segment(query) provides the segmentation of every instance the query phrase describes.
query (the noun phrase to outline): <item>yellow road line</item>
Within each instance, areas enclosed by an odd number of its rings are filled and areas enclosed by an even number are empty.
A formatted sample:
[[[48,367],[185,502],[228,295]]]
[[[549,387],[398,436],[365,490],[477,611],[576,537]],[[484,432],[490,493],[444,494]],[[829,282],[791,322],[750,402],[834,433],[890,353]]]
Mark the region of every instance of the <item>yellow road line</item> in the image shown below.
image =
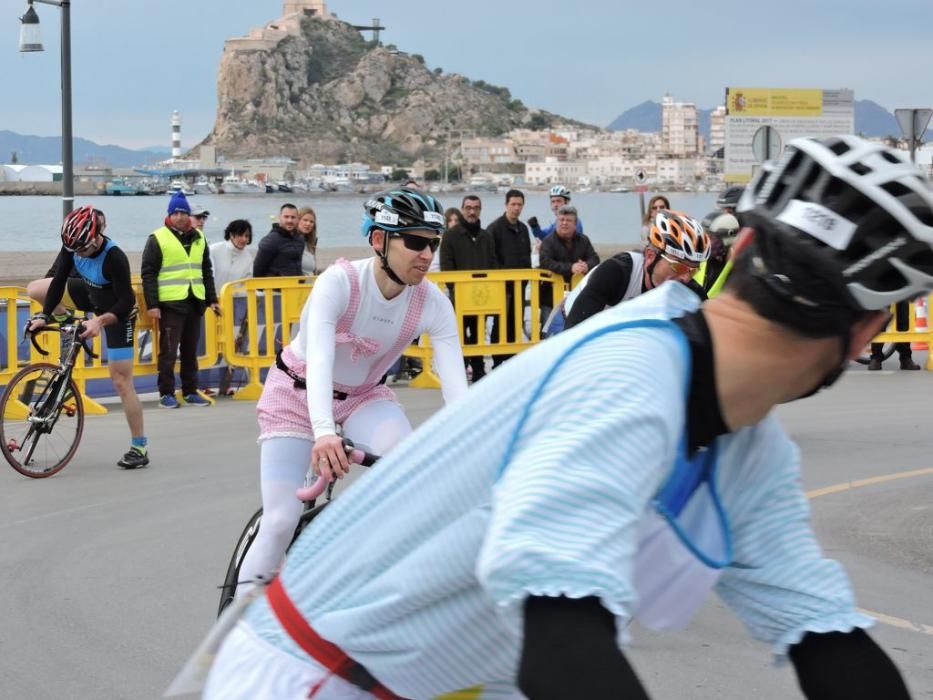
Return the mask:
[[[878,476],[834,485],[816,489],[806,492],[806,496],[811,499],[817,497],[886,482],[926,475],[933,475],[933,468],[926,468]]]
[[[933,625],[914,623],[908,620],[865,609],[859,609],[859,611],[874,618],[884,624],[928,635],[933,635]]]
[[[872,485],[919,476],[933,475],[933,468],[928,468],[894,473],[847,482],[817,489],[806,492],[806,496],[810,499]],[[927,635],[933,636],[933,625],[912,622],[905,619],[869,610],[861,609],[859,611],[874,618],[879,622],[891,626]]]

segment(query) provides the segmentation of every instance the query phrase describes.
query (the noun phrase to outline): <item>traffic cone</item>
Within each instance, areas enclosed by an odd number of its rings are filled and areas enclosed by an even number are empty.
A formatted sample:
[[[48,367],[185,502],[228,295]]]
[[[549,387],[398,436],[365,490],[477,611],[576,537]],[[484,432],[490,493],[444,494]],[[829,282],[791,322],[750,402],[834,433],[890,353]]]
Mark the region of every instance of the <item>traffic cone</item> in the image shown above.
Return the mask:
[[[922,333],[927,333],[928,329],[927,317],[928,313],[927,308],[927,297],[920,297],[914,302],[915,314],[915,331]],[[928,343],[923,341],[915,341],[911,343],[911,351],[923,351],[928,350]]]

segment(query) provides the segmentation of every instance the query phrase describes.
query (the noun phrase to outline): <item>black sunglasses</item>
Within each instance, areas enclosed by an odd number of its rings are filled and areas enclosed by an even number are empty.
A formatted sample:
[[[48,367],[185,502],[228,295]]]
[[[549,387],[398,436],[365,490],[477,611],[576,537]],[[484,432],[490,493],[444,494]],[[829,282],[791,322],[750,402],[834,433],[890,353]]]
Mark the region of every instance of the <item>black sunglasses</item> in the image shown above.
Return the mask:
[[[91,241],[82,246],[75,248],[70,248],[66,246],[66,250],[73,253],[82,254],[91,250],[96,242],[96,236]]]
[[[415,234],[400,232],[390,232],[388,237],[401,239],[407,249],[418,252],[423,251],[426,247],[430,247],[432,253],[437,251],[441,241],[440,236],[429,238]]]

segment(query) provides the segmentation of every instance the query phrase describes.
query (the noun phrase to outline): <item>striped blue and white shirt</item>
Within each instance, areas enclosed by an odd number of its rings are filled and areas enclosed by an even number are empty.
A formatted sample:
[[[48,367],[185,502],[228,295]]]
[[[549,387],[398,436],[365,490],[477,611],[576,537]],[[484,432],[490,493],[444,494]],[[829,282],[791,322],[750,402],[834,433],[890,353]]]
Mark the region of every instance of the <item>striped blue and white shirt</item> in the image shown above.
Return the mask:
[[[339,646],[397,694],[426,699],[461,688],[486,685],[485,697],[511,692],[521,648],[521,602],[529,595],[599,596],[625,627],[637,602],[633,583],[639,526],[671,468],[684,430],[689,363],[683,336],[671,323],[609,330],[634,319],[671,319],[696,308],[700,300],[683,285],[672,283],[610,309],[516,357],[420,427],[316,519],[290,551],[281,579],[292,600],[319,634]],[[849,583],[839,564],[823,557],[809,526],[807,502],[800,486],[798,452],[773,416],[756,425],[717,439],[719,459],[715,482],[730,525],[735,565],[724,569],[715,590],[756,636],[782,654],[808,631],[846,631],[872,622],[856,611]],[[300,658],[307,658],[280,627],[263,598],[249,608],[245,620],[262,639]],[[541,368],[553,368],[546,381]]]

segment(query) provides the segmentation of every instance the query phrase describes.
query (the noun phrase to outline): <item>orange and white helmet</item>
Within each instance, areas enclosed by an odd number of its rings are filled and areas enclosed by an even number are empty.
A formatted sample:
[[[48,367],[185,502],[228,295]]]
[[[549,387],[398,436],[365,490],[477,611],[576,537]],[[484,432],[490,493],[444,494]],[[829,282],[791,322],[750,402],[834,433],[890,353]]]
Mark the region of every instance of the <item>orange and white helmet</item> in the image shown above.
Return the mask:
[[[667,210],[661,210],[655,216],[651,222],[648,238],[649,244],[664,253],[681,260],[696,263],[701,263],[707,260],[710,254],[710,240],[699,221],[682,212]]]

